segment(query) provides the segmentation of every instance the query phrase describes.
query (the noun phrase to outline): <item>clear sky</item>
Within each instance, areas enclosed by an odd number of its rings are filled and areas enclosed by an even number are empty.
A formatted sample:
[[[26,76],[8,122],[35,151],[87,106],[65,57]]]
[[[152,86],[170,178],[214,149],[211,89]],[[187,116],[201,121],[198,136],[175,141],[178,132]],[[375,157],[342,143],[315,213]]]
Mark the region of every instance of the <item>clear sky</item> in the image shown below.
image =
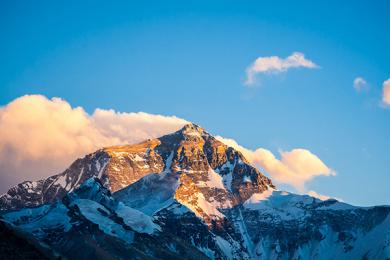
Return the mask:
[[[143,1],[143,5],[129,1],[74,1],[0,1],[0,105],[4,106],[16,98],[26,94],[41,94],[50,98],[61,97],[74,106],[81,106],[91,114],[96,107],[126,112],[142,111],[155,114],[174,115],[199,124],[212,133],[235,139],[240,144],[252,150],[262,146],[277,155],[279,150],[302,148],[310,150],[337,172],[337,176],[316,178],[306,185],[319,193],[337,197],[356,205],[390,204],[390,110],[381,103],[383,82],[390,78],[390,1],[321,1],[284,1],[195,1]],[[307,59],[316,64],[318,68],[294,68],[278,73],[258,73],[255,85],[246,85],[246,69],[259,57],[277,56],[283,59],[295,52],[303,53]],[[366,82],[363,90],[356,90],[352,82],[361,76]]]

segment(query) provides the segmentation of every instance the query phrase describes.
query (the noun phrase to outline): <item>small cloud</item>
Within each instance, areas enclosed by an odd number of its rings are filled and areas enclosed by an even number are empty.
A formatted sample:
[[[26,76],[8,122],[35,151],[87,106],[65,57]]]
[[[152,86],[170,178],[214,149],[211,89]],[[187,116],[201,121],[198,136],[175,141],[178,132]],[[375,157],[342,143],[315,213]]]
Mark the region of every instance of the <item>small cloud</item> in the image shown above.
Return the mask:
[[[301,192],[305,192],[305,183],[318,176],[333,176],[337,174],[330,168],[316,155],[305,149],[294,149],[290,151],[281,151],[280,154],[281,158],[277,159],[273,153],[267,149],[259,148],[254,151],[241,146],[234,140],[225,138],[218,136],[217,139],[241,152],[252,165],[263,169],[270,174],[271,178],[277,182],[291,185]]]
[[[324,201],[330,199],[331,197],[325,195],[319,194],[316,192],[312,190],[311,190],[307,192],[307,196],[308,195],[310,196]]]
[[[383,105],[388,106],[390,106],[390,78],[386,80],[383,83],[383,88],[382,101]]]
[[[356,77],[353,82],[353,86],[356,91],[360,91],[367,88],[368,87],[367,82],[363,77]]]
[[[259,57],[247,68],[246,73],[246,78],[245,85],[252,85],[257,82],[255,78],[257,74],[264,73],[277,73],[284,72],[292,68],[300,68],[298,67],[307,68],[319,68],[316,64],[310,60],[306,59],[303,53],[297,52],[291,53],[291,55],[284,59],[277,56],[263,57]]]
[[[328,196],[321,194],[318,193],[312,190],[311,190],[306,193],[306,194],[310,196],[324,201],[330,199],[334,199],[340,202],[343,202],[343,200],[339,198],[336,198]]]

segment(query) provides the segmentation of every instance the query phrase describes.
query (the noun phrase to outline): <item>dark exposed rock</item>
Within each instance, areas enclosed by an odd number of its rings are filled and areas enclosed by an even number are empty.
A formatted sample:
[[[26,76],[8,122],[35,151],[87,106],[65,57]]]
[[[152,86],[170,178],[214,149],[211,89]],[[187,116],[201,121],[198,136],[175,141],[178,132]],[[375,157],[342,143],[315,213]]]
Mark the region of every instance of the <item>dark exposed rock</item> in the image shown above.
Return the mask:
[[[251,166],[239,151],[227,146],[196,125],[189,124],[177,132],[138,144],[105,148],[76,161],[63,173],[44,180],[19,184],[0,199],[4,219],[64,256],[73,259],[95,258],[100,259],[203,259],[207,258],[224,259],[384,259],[390,256],[390,206],[365,208],[355,207],[332,199],[324,201],[305,195],[297,195],[276,190],[270,179]]]
[[[232,196],[225,194],[224,199],[227,195],[235,203],[245,201],[255,192],[261,192],[273,186],[272,182],[255,168],[249,165],[241,153],[217,140],[203,129],[193,124],[188,124],[175,133],[155,139],[151,139],[138,144],[104,148],[81,159],[77,159],[69,168],[62,173],[43,180],[26,182],[19,184],[0,197],[0,210],[6,210],[37,206],[42,204],[49,203],[62,198],[69,192],[74,190],[91,177],[98,177],[110,191],[115,192],[126,187],[151,173],[161,173],[169,164],[169,170],[176,172],[184,172],[193,182],[206,181],[209,168],[219,171],[222,176],[230,174],[232,179],[231,184]],[[250,184],[242,181],[245,175],[252,180]],[[232,167],[226,167],[227,162]],[[224,192],[223,190],[213,192]]]
[[[0,259],[29,259],[33,260],[34,259],[38,260],[43,259],[49,259],[49,256],[42,252],[40,248],[37,248],[37,245],[29,241],[29,239],[25,237],[11,228],[10,225],[0,220]]]

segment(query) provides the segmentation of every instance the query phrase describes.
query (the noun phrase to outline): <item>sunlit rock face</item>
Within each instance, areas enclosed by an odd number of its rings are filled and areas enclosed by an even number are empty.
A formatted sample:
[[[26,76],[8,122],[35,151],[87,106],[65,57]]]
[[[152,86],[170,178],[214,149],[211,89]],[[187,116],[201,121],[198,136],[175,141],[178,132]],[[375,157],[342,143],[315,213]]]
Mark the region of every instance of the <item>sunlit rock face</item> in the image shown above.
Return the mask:
[[[153,173],[160,174],[169,172],[177,176],[180,184],[175,193],[175,198],[187,206],[196,208],[197,201],[206,203],[215,203],[222,207],[230,207],[249,198],[254,192],[261,192],[273,186],[270,180],[249,164],[241,153],[217,140],[203,129],[193,124],[188,124],[175,133],[155,139],[148,140],[139,144],[119,146],[105,148],[75,161],[67,170],[62,173],[43,180],[25,182],[14,187],[0,198],[0,208],[5,209],[14,209],[33,206],[51,202],[62,197],[67,193],[78,187],[87,179],[93,177],[98,177],[111,192],[115,192],[126,187],[147,175]],[[199,208],[194,210],[200,215],[209,215]]]
[[[3,210],[16,209],[24,207],[32,207],[47,203],[50,203],[65,196],[67,193],[72,191],[88,179],[94,176],[103,176],[104,169],[110,159],[110,158],[106,152],[100,150],[81,159],[77,159],[70,167],[60,174],[52,176],[46,179],[35,181],[26,181],[17,185],[9,190],[8,192],[0,197],[0,209]]]
[[[0,218],[20,230],[43,247],[51,249],[50,253],[57,257],[76,259],[94,258],[103,259],[112,258],[205,259],[390,259],[390,206],[364,208],[352,206],[335,200],[321,200],[305,195],[299,195],[277,190],[269,179],[248,163],[241,153],[219,141],[197,125],[189,124],[174,133],[137,144],[104,148],[76,161],[62,173],[43,180],[19,184],[0,198]]]

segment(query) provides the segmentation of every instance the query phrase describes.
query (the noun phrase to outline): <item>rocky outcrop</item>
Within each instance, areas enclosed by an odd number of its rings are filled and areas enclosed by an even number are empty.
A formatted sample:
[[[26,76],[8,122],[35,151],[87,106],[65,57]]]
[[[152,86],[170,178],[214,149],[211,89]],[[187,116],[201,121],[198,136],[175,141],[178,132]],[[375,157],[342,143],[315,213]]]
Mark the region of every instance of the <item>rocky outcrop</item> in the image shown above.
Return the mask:
[[[28,208],[2,214],[3,219],[43,243],[62,256],[73,259],[89,258],[104,259],[118,258],[165,259],[346,259],[385,259],[389,258],[390,240],[390,207],[359,208],[332,200],[323,201],[310,197],[273,190],[254,194],[247,201],[225,209],[219,209],[225,218],[208,220],[176,200],[159,198],[169,181],[155,174],[143,178],[129,187],[138,186],[129,197],[119,196],[114,195],[96,178],[89,179],[77,189],[65,196],[62,201],[33,208]],[[37,254],[30,247],[25,254]],[[159,187],[154,194],[144,193]],[[129,202],[142,202],[131,207]]]
[[[324,201],[305,195],[299,195],[276,190],[270,179],[249,164],[241,153],[219,141],[199,126],[189,124],[177,132],[138,144],[105,148],[76,161],[64,172],[44,180],[19,184],[0,199],[3,211],[0,215],[7,223],[24,232],[61,255],[72,259],[85,258],[108,259],[113,258],[172,259],[390,259],[390,206],[362,208],[333,200]]]
[[[43,259],[49,259],[54,255],[49,255],[43,252],[42,248],[38,247],[37,244],[32,242],[27,238],[22,235],[14,230],[10,225],[0,220],[0,259],[29,259],[33,260],[34,259],[38,260]]]
[[[50,205],[45,205],[32,209],[23,209],[19,211],[7,213],[3,215],[4,220],[35,236],[35,238],[48,245],[62,256],[72,259],[130,259],[208,259],[205,255],[192,245],[177,237],[173,237],[168,233],[162,235],[160,226],[154,223],[152,217],[146,215],[139,211],[127,207],[112,198],[111,194],[97,178],[91,178],[74,191],[66,195],[62,200]],[[31,255],[32,259],[44,259],[45,255],[40,254],[33,246],[28,246],[12,238],[15,233],[7,230],[11,235],[8,245],[12,243],[17,251],[18,247],[26,252],[1,252],[6,259],[18,255],[27,257]],[[2,242],[0,246],[6,243]]]
[[[62,198],[69,192],[80,186],[84,181],[92,177],[98,177],[111,192],[115,192],[126,187],[151,173],[162,173],[166,170],[183,175],[183,180],[191,181],[195,183],[207,181],[209,169],[218,172],[222,177],[227,190],[232,191],[233,196],[229,199],[233,203],[246,200],[253,192],[260,192],[273,186],[270,180],[249,164],[239,152],[217,140],[203,129],[193,124],[188,124],[175,133],[133,145],[118,146],[105,148],[77,160],[66,170],[62,173],[43,180],[23,182],[12,188],[5,194],[0,197],[0,210],[6,210],[37,206],[42,204],[49,203]],[[184,186],[178,193],[178,200],[186,195]],[[214,193],[225,193],[224,189],[215,188]],[[201,189],[206,192],[206,187]]]
[[[154,152],[164,163],[164,167],[157,173],[158,177],[151,177],[117,192],[115,196],[124,198],[128,205],[133,206],[140,202],[130,200],[134,193],[138,193],[147,186],[151,190],[142,190],[143,193],[155,193],[155,188],[152,183],[161,183],[167,181],[169,188],[163,191],[161,197],[166,198],[163,202],[174,199],[192,210],[197,216],[202,218],[207,223],[211,224],[212,220],[219,219],[220,221],[225,217],[218,209],[228,208],[245,201],[254,193],[261,192],[274,187],[271,181],[248,163],[241,153],[217,140],[203,129],[191,123],[179,131],[158,139],[158,145],[150,149],[149,153]],[[153,139],[148,142],[157,143]],[[149,203],[143,202],[144,207]]]

